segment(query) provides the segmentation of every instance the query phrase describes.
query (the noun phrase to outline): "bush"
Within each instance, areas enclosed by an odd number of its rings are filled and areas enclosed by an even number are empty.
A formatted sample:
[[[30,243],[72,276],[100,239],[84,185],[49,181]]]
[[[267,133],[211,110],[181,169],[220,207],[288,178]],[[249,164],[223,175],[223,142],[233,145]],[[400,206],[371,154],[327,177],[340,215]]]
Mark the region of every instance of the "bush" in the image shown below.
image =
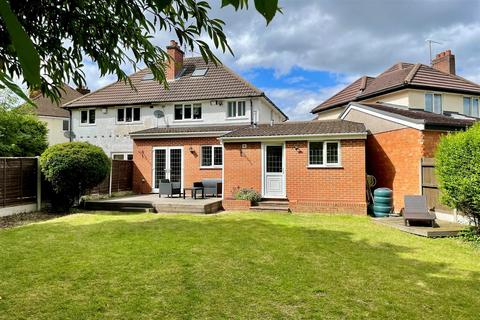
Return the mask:
[[[234,199],[239,200],[249,200],[254,203],[260,202],[261,198],[261,194],[254,190],[249,188],[242,188],[234,192]]]
[[[460,211],[471,219],[476,228],[476,232],[480,234],[479,230],[480,214],[480,124],[477,124],[465,131],[452,134],[442,137],[437,149],[436,156],[436,172],[442,196],[441,201],[445,204]]]
[[[85,142],[71,142],[67,143],[59,144],[50,147],[41,155],[40,160],[41,169],[46,179],[52,186],[53,190],[56,194],[51,204],[57,209],[69,211],[77,199],[89,189],[94,187],[104,180],[110,169],[110,160],[100,147],[95,146]]]
[[[459,235],[464,241],[471,242],[475,244],[480,246],[480,233],[479,235],[476,228],[471,228],[471,227],[461,231]]]

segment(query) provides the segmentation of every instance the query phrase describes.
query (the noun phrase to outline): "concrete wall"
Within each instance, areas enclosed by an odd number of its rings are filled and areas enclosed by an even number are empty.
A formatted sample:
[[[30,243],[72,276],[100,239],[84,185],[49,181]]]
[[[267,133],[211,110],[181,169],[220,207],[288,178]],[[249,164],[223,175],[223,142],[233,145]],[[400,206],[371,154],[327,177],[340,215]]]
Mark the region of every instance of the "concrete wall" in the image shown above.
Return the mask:
[[[317,114],[317,120],[325,120],[338,119],[340,115],[345,109],[345,107],[338,107],[336,108],[322,112]]]
[[[399,91],[383,95],[369,99],[363,100],[361,101],[364,102],[373,103],[378,102],[382,102],[401,105],[405,106],[409,106],[410,100],[409,91],[407,90],[401,90]]]
[[[154,127],[177,126],[197,126],[241,124],[249,124],[251,115],[250,100],[246,100],[246,116],[238,119],[227,119],[228,100],[223,100],[223,105],[211,105],[209,101],[198,102],[202,104],[202,120],[190,120],[178,121],[174,120],[174,103],[150,106],[141,106],[141,121],[134,123],[117,123],[116,119],[117,115],[117,109],[122,107],[95,108],[96,112],[96,123],[93,125],[80,123],[80,111],[86,109],[76,109],[72,110],[72,129],[75,135],[74,141],[86,141],[102,147],[109,156],[113,153],[132,153],[133,147],[133,143],[128,133],[140,130]],[[282,121],[283,117],[278,110],[274,108],[262,98],[252,99],[253,110],[257,115],[258,123],[269,123],[272,119],[277,123]],[[165,117],[157,120],[154,116],[154,110],[164,110]],[[246,99],[233,99],[239,101]],[[182,104],[187,104],[190,102],[182,102]]]
[[[39,120],[47,124],[48,132],[48,141],[49,145],[52,145],[60,143],[69,142],[69,138],[65,137],[65,132],[63,129],[63,120],[69,120],[69,118],[52,117],[44,116],[38,116]]]
[[[402,129],[407,127],[400,124],[377,117],[357,110],[350,110],[348,114],[345,116],[345,120],[363,123],[369,131],[371,133],[378,133],[396,130]]]

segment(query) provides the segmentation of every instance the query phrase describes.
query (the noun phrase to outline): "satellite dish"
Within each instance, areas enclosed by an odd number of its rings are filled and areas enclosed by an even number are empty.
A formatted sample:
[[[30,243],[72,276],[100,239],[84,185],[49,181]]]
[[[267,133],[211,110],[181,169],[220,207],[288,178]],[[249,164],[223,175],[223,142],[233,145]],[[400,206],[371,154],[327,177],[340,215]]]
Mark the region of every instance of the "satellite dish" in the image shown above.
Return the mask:
[[[162,118],[165,116],[163,111],[161,110],[155,110],[154,113],[154,115],[157,119]]]
[[[64,137],[69,139],[72,138],[72,139],[75,138],[75,135],[73,131],[64,131]]]

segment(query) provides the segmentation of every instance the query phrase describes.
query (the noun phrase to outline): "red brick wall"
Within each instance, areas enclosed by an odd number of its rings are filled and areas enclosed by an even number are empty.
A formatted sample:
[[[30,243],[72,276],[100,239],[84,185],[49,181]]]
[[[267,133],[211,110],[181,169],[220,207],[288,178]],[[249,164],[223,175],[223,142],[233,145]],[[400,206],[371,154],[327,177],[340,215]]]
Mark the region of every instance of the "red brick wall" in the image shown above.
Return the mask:
[[[364,140],[341,141],[342,168],[307,168],[308,160],[308,147],[306,141],[286,142],[286,181],[287,197],[290,201],[291,209],[297,211],[313,211],[325,213],[329,212],[366,213],[365,192],[365,157]],[[231,198],[235,189],[247,187],[261,192],[262,170],[261,143],[247,143],[247,149],[241,149],[241,143],[225,143],[225,171],[224,175],[225,187],[225,198]],[[298,146],[298,152],[294,147]]]
[[[385,187],[392,189],[394,193],[394,201],[395,211],[398,212],[404,205],[403,199],[405,195],[416,195],[420,194],[420,164],[422,153],[423,136],[421,131],[411,128],[407,128],[388,132],[368,135],[366,152],[367,156],[367,173],[374,175],[377,180],[377,184],[374,188]]]
[[[193,138],[171,139],[135,139],[133,145],[134,174],[133,175],[133,191],[141,193],[150,193],[152,189],[152,172],[153,164],[152,160],[153,152],[153,147],[172,146],[183,146],[184,164],[184,186],[192,186],[193,182],[198,181],[204,178],[222,178],[222,169],[218,168],[214,169],[200,169],[200,163],[201,145],[220,145],[217,138],[211,137],[209,138]],[[193,148],[193,152],[188,151],[191,146]]]
[[[355,213],[366,214],[365,163],[365,140],[343,140],[341,144],[341,168],[308,168],[308,141],[286,142],[286,180],[287,196],[290,201],[290,208],[295,211],[306,211]]]
[[[441,136],[446,134],[446,132],[438,131],[424,131],[423,134],[423,148],[422,152],[424,157],[434,157],[437,145],[440,140]]]
[[[261,144],[256,142],[254,143],[245,143],[247,147],[246,149],[241,149],[242,143],[226,143],[224,146],[224,198],[228,199],[233,197],[235,190],[239,188],[251,188],[261,193],[262,168],[261,161]]]

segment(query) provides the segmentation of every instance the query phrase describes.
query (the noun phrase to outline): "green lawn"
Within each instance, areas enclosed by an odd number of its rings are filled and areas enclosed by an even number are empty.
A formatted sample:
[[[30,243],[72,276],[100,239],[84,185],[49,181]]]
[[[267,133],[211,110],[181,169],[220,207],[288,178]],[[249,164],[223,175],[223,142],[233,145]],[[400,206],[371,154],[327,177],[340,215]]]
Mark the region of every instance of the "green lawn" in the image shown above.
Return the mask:
[[[98,213],[72,215],[44,222],[0,231],[0,319],[174,319],[224,318],[249,319],[289,318],[466,319],[478,319],[480,312],[480,250],[454,239],[425,239],[375,224],[366,217],[344,216],[234,213],[206,216],[192,215],[115,214]]]

